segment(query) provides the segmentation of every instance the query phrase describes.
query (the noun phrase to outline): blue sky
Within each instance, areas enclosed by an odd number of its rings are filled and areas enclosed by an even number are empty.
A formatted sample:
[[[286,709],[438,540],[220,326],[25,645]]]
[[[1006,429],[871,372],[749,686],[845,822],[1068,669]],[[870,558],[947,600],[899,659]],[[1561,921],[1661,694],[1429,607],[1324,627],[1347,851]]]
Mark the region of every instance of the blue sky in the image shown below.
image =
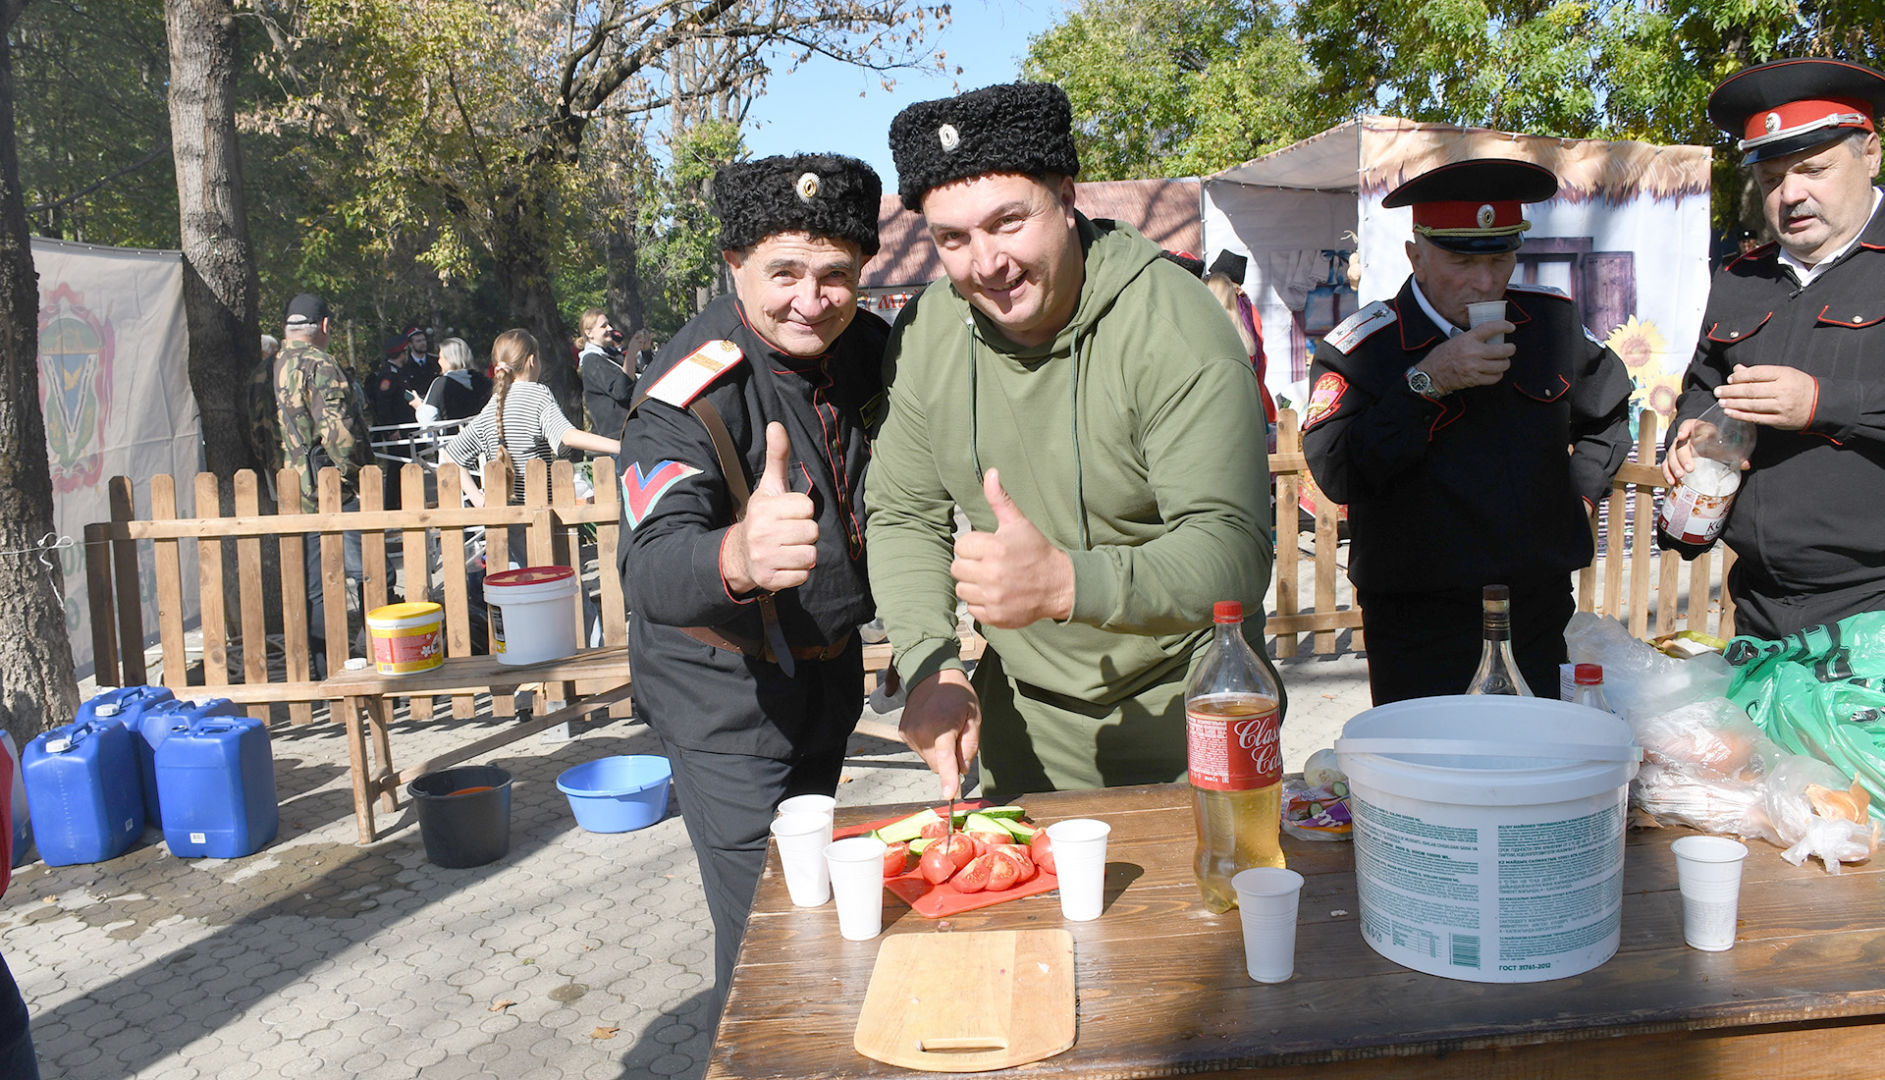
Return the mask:
[[[895,90],[884,91],[879,74],[817,58],[791,74],[774,73],[765,94],[749,109],[746,142],[755,157],[802,152],[837,152],[864,159],[880,173],[887,193],[895,188],[895,173],[887,141],[891,118],[906,105],[1016,79],[1030,38],[1057,21],[1066,7],[1062,0],[955,0],[952,23],[931,44],[945,54],[949,75],[939,74],[934,69],[894,72]]]

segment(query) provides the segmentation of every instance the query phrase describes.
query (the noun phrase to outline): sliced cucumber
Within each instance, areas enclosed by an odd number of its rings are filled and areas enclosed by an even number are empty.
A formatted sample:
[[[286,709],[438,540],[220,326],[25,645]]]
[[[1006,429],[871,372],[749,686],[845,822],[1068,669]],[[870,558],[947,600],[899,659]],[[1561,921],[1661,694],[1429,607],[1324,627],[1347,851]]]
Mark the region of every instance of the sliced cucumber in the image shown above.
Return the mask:
[[[880,827],[874,832],[887,843],[916,840],[921,836],[922,830],[927,825],[943,823],[943,818],[932,809],[926,809],[910,816]]]

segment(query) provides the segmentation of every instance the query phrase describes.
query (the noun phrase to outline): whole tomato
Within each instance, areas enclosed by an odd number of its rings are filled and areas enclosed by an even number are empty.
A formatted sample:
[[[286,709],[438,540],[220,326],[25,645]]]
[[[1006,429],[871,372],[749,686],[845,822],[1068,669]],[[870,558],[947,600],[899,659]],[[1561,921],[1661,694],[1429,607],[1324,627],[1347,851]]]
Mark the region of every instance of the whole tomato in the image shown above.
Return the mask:
[[[958,867],[948,852],[944,850],[943,841],[937,841],[926,848],[919,859],[919,870],[924,879],[932,885],[940,885],[956,873]]]
[[[1055,857],[1052,851],[1051,840],[1045,827],[1037,830],[1029,842],[1028,849],[1031,857],[1041,870],[1050,873],[1057,873]]]

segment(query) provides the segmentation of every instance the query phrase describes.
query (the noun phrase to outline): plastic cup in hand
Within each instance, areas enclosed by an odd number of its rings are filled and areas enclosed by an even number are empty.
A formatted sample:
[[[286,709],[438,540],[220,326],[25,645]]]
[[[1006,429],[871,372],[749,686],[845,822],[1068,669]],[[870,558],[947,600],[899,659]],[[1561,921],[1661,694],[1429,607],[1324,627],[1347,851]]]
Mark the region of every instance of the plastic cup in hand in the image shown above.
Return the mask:
[[[1243,870],[1232,877],[1232,887],[1236,891],[1245,947],[1247,972],[1254,981],[1265,983],[1286,982],[1293,974],[1300,891],[1304,881],[1302,875],[1289,869],[1262,867]]]
[[[1682,900],[1684,937],[1689,946],[1704,951],[1725,951],[1733,947],[1738,909],[1738,892],[1747,848],[1737,841],[1723,837],[1697,835],[1684,837],[1674,842],[1671,849],[1676,856],[1680,891]]]
[[[790,797],[782,801],[777,808],[777,813],[781,815],[792,813],[813,813],[822,814],[829,821],[835,813],[835,798],[829,795],[817,794],[804,794]]]
[[[831,841],[832,824],[830,816],[802,812],[779,815],[772,824],[771,831],[778,848],[791,900],[796,907],[819,907],[831,898],[831,886],[822,852]]]
[[[831,891],[836,901],[841,935],[847,940],[868,940],[878,935],[882,929],[883,868],[886,843],[874,837],[858,836],[832,842],[824,848],[824,858],[828,866]]]
[[[1469,303],[1466,308],[1467,312],[1469,328],[1476,328],[1488,322],[1505,320],[1507,307],[1504,299]],[[1502,334],[1490,336],[1488,344],[1501,344],[1504,339]]]
[[[1072,819],[1048,825],[1047,829],[1054,855],[1063,917],[1073,921],[1090,921],[1098,918],[1102,911],[1107,841],[1111,825],[1095,819]]]

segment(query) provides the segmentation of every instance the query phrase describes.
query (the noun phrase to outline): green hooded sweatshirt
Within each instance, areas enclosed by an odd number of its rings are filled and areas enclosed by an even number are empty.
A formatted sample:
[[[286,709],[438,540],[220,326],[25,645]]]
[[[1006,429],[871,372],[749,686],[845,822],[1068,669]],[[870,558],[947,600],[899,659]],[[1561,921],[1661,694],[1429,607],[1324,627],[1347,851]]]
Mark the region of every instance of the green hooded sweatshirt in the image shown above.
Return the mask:
[[[1015,347],[946,280],[935,282],[901,311],[887,352],[888,410],[865,483],[871,583],[903,678],[911,686],[947,667],[957,667],[952,510],[958,503],[975,529],[996,528],[982,487],[983,471],[995,467],[1014,502],[1047,539],[1070,554],[1076,579],[1072,617],[1064,623],[1042,621],[1018,630],[983,628],[989,644],[1023,698],[1041,690],[1095,714],[1183,679],[1210,639],[1213,602],[1239,599],[1247,612],[1246,635],[1262,651],[1263,607],[1273,555],[1264,418],[1257,382],[1234,326],[1208,290],[1127,224],[1076,218],[1086,266],[1081,295],[1070,322],[1050,345]]]

